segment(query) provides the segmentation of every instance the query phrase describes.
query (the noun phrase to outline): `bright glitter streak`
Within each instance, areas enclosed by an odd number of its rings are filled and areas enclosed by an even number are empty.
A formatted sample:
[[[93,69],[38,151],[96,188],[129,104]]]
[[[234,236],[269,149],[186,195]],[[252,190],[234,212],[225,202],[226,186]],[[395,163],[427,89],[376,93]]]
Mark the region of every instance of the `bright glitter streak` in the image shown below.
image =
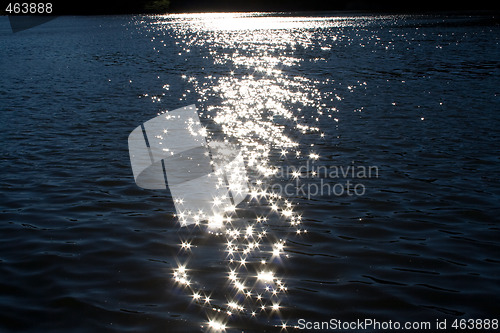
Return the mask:
[[[282,243],[276,243],[275,245],[274,243],[273,255],[275,256],[279,256],[283,250],[284,248],[284,244]]]
[[[219,331],[224,331],[226,327],[226,325],[220,322],[214,320],[210,320],[209,323],[209,327],[214,330]]]
[[[223,215],[216,215],[209,219],[208,226],[211,229],[217,229],[222,228],[224,220],[224,219]]]
[[[193,219],[198,232],[208,222],[209,233],[223,246],[224,261],[227,265],[222,277],[228,285],[203,286],[195,279],[200,267],[187,270],[185,265],[174,269],[174,280],[188,291],[192,300],[208,303],[213,295],[212,304],[204,306],[222,314],[240,312],[240,305],[223,310],[225,302],[234,301],[241,302],[253,317],[262,305],[262,310],[278,310],[280,301],[275,295],[287,290],[273,266],[280,263],[277,257],[283,254],[285,241],[274,237],[276,231],[265,225],[267,213],[272,224],[277,222],[294,229],[285,236],[307,232],[300,226],[301,218],[294,210],[294,205],[268,187],[280,170],[275,161],[284,162],[297,158],[299,163],[320,158],[318,151],[301,145],[300,135],[314,132],[318,139],[326,137],[319,128],[310,126],[307,119],[309,110],[316,110],[319,115],[330,113],[329,106],[321,104],[323,93],[309,76],[301,76],[299,71],[289,71],[305,61],[294,51],[298,47],[305,49],[315,48],[313,27],[336,27],[343,24],[336,18],[299,18],[256,16],[252,14],[227,13],[222,14],[182,14],[156,17],[150,31],[160,33],[150,40],[156,44],[155,38],[164,35],[174,36],[181,55],[189,62],[188,53],[199,55],[217,67],[229,69],[227,74],[210,73],[210,66],[199,75],[195,73],[180,76],[190,85],[182,101],[198,95],[202,109],[201,114],[210,125],[190,132],[196,138],[219,139],[234,143],[241,152],[245,168],[254,169],[249,177],[239,172],[238,167],[223,172],[213,158],[214,182],[217,192],[212,192],[212,208],[219,213],[211,217],[197,211],[178,211],[177,216],[182,225]],[[190,237],[179,240],[181,250],[178,255],[194,257],[196,250],[203,251],[204,242],[196,242],[196,246],[191,244]],[[222,193],[226,188],[241,197],[250,191],[250,208],[244,207]],[[260,215],[253,225],[239,223],[246,219],[237,214],[256,206]],[[221,318],[209,316],[204,320],[211,319],[209,330],[226,330]],[[296,170],[290,177],[299,178],[308,176]],[[213,294],[208,290],[230,288]],[[183,200],[179,199],[176,205],[184,206]],[[166,139],[172,133],[160,133]],[[167,84],[162,87],[168,91],[171,86]],[[261,282],[253,287],[251,282]],[[229,298],[220,300],[222,294]],[[318,55],[317,61],[325,60]],[[217,132],[212,133],[213,124]],[[213,254],[207,251],[206,256]]]
[[[263,272],[259,272],[257,278],[258,276],[258,279],[263,281],[266,282],[271,282],[274,280],[274,276],[273,272],[269,271],[261,271]]]
[[[315,153],[310,153],[309,158],[315,160],[319,159],[319,155]]]
[[[213,201],[213,204],[217,206],[221,205],[222,203],[222,202],[221,198],[217,197],[215,197]]]
[[[240,282],[239,281],[235,282],[235,286],[239,291],[243,291],[245,290],[245,286]]]

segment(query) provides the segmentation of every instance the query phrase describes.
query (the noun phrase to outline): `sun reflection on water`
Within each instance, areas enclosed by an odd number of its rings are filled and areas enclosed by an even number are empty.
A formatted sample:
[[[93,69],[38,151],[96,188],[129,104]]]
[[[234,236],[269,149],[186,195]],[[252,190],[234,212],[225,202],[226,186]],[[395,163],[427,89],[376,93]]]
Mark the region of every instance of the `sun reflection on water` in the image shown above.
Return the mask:
[[[222,214],[209,218],[208,223],[201,221],[191,228],[207,228],[208,236],[220,241],[226,273],[223,285],[202,285],[189,261],[196,248],[189,236],[183,236],[179,244],[178,266],[172,271],[174,281],[190,295],[191,302],[205,309],[207,318],[203,326],[209,331],[218,332],[226,330],[234,317],[258,318],[279,315],[287,308],[286,295],[288,289],[283,272],[284,259],[288,257],[286,241],[292,237],[301,237],[308,232],[303,226],[301,214],[297,212],[294,200],[268,190],[279,164],[293,159],[300,163],[309,160],[314,161],[321,158],[320,153],[300,144],[302,135],[315,135],[320,142],[325,136],[318,125],[321,117],[332,117],[338,110],[326,106],[322,101],[325,96],[317,87],[317,83],[300,70],[304,61],[317,61],[322,58],[304,59],[302,51],[313,46],[318,29],[363,24],[365,17],[303,17],[271,16],[259,13],[214,13],[208,14],[183,14],[155,16],[148,32],[154,35],[151,40],[174,37],[180,55],[190,57],[196,52],[212,70],[201,68],[196,75],[185,74],[181,77],[191,88],[202,111],[201,117],[207,125],[208,140],[219,140],[237,145],[243,155],[248,174],[243,181],[249,186],[246,206],[240,207],[232,206]],[[275,325],[286,329],[287,325],[280,319]],[[327,52],[332,45],[324,44],[320,50]],[[333,35],[329,41],[338,40]]]

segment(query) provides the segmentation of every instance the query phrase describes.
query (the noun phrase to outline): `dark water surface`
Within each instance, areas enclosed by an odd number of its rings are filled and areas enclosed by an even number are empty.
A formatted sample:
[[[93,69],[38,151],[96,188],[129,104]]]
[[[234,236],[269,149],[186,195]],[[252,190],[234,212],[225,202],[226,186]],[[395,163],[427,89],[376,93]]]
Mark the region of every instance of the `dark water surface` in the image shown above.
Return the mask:
[[[500,166],[500,26],[489,17],[399,16],[288,16],[227,14],[211,15],[64,17],[13,35],[5,17],[0,22],[0,331],[38,332],[207,332],[208,321],[221,322],[229,332],[280,332],[282,323],[292,332],[300,317],[310,321],[371,319],[399,321],[428,321],[476,318],[500,318]],[[261,175],[271,168],[307,165],[309,170],[299,177],[300,184],[362,184],[363,195],[293,194],[278,200],[253,198],[235,212],[235,227],[252,225],[268,231],[270,244],[262,244],[255,257],[262,259],[272,248],[272,242],[282,239],[286,245],[271,269],[286,288],[257,302],[258,286],[250,287],[247,300],[230,286],[226,239],[197,228],[179,228],[169,191],[143,190],[134,183],[127,146],[129,132],[161,112],[195,103],[212,135],[238,142],[255,179],[278,185],[291,180]],[[335,167],[376,166],[378,178],[311,176],[310,172]],[[185,260],[193,281],[190,287],[177,283],[173,275]],[[238,267],[243,283],[252,284],[256,274],[251,267]],[[187,255],[178,245],[188,237],[194,246]],[[233,299],[249,308],[230,311]],[[210,302],[195,299],[194,293],[212,298]],[[291,222],[302,219],[298,227]]]

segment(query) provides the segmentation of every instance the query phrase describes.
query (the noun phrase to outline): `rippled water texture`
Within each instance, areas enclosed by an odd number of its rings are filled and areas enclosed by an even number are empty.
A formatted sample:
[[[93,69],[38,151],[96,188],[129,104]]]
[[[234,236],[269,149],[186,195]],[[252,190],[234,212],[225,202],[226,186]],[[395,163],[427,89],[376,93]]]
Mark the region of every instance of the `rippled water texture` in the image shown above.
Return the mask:
[[[310,321],[373,319],[399,321],[432,321],[437,319],[498,318],[500,313],[499,179],[500,148],[499,131],[500,28],[492,17],[334,15],[226,14],[149,16],[62,17],[13,35],[6,19],[0,21],[0,137],[2,145],[0,152],[0,331],[61,332],[115,331],[120,332],[275,332],[295,331],[300,317]],[[245,160],[250,196],[224,216],[221,229],[206,228],[205,223],[181,228],[169,191],[140,189],[134,182],[126,141],[131,130],[159,114],[195,103],[209,141],[225,141],[240,148]],[[347,190],[347,181],[358,191]]]

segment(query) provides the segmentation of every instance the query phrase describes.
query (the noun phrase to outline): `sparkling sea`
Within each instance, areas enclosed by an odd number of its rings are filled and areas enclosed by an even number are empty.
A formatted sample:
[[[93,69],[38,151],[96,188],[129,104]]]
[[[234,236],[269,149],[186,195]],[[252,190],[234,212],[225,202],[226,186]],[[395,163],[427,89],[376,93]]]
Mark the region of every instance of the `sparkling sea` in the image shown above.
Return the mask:
[[[0,332],[307,332],[299,323],[368,320],[421,323],[447,320],[447,332],[455,320],[500,320],[500,25],[494,15],[384,15],[321,13],[256,13],[182,14],[158,16],[65,16],[14,34],[5,16],[0,19]],[[205,222],[181,228],[170,190],[144,190],[135,184],[130,162],[127,139],[132,130],[158,114],[195,104],[208,139],[233,143],[244,155],[249,193],[244,201],[224,216],[221,229],[208,229]],[[372,327],[361,332],[382,332]]]

